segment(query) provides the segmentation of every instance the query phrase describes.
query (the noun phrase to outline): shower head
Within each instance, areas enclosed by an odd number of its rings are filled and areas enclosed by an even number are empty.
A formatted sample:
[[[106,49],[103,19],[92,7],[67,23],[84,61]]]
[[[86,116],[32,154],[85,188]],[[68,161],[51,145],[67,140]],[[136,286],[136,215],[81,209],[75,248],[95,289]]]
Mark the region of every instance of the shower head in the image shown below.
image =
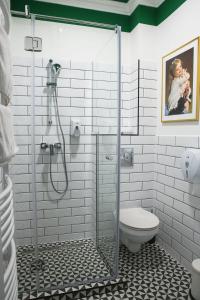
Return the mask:
[[[61,65],[56,63],[57,64],[53,64],[52,67],[52,69],[54,73],[55,78],[57,79],[60,73],[61,69]]]
[[[50,59],[48,64],[47,67],[47,86],[57,86],[57,80],[61,70],[61,65],[57,63],[53,64],[53,60],[51,59]]]

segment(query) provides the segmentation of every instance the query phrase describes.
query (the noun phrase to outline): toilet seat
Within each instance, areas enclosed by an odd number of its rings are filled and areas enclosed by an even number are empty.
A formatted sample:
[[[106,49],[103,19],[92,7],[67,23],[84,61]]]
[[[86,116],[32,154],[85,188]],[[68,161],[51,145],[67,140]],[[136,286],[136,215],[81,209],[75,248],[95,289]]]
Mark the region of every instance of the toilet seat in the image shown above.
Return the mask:
[[[158,227],[159,225],[159,221],[158,217],[151,213],[147,211],[142,208],[130,208],[126,209],[120,209],[120,224],[131,229],[137,230],[141,230],[146,231],[154,229]]]

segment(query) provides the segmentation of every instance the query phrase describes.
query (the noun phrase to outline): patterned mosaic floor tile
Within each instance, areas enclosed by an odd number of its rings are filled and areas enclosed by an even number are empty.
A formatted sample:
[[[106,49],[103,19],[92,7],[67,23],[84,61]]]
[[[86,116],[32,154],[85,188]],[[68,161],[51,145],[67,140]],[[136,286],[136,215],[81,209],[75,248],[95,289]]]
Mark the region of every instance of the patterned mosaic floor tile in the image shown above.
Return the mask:
[[[84,290],[86,286],[82,286],[82,293],[75,293],[75,290],[64,294],[57,295],[58,291],[54,290],[52,296],[47,299],[52,300],[67,300],[71,299],[94,300],[100,299],[105,300],[116,300],[120,299],[127,300],[129,299],[136,300],[189,300],[189,291],[191,278],[190,273],[173,258],[155,243],[153,244],[147,244],[142,247],[141,251],[135,254],[130,253],[126,247],[122,245],[120,248],[119,267],[119,279],[127,281],[127,287],[118,285],[118,287],[114,286],[109,288],[105,288],[104,284],[96,284],[95,288]],[[78,259],[79,263],[78,263],[73,260],[72,266],[66,275],[65,271],[66,269],[61,267],[59,263],[55,265],[60,268],[59,279],[55,274],[51,276],[52,263],[47,271],[45,271],[42,276],[42,284],[47,284],[52,277],[57,282],[62,281],[60,282],[71,281],[67,276],[70,276],[71,279],[78,275],[76,271],[79,267],[84,270],[85,263],[83,259],[83,266],[80,267],[81,259]],[[23,272],[23,281],[29,289],[32,283],[28,280],[26,281],[27,276]],[[106,270],[101,260],[101,266],[103,274],[106,274]],[[43,300],[45,295],[41,293],[41,297],[39,299]],[[90,269],[94,277],[96,273]],[[98,276],[102,273],[97,269]],[[82,251],[78,251],[79,255],[82,255]],[[70,274],[70,272],[73,272],[77,275]],[[50,255],[47,255],[48,261]],[[32,299],[28,297],[23,299]],[[93,255],[92,251],[89,255]],[[61,261],[64,259],[62,255]],[[90,250],[95,252],[95,249]],[[54,258],[56,261],[56,254]],[[90,274],[86,272],[87,276]],[[22,285],[20,287],[22,290]]]
[[[49,244],[39,245],[39,262],[37,268],[35,257],[34,246],[24,246],[18,247],[17,256],[18,280],[18,290],[21,299],[28,299],[21,294],[33,295],[32,291],[37,290],[37,281],[36,276],[38,273],[38,282],[40,289],[58,290],[59,287],[75,285],[76,283],[82,284],[91,281],[97,281],[111,276],[110,272],[106,265],[99,254],[92,240],[82,240],[78,241],[74,241]]]

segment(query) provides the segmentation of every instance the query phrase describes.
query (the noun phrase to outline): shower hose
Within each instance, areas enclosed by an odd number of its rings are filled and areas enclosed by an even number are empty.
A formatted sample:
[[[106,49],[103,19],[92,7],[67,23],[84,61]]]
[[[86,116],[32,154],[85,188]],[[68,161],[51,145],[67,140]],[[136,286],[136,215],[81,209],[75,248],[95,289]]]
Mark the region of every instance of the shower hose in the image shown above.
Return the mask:
[[[52,164],[53,148],[50,148],[50,178],[52,186],[55,192],[61,195],[61,199],[63,198],[66,193],[68,189],[68,178],[66,162],[66,151],[65,138],[62,127],[60,119],[60,115],[59,110],[57,98],[57,90],[56,85],[53,91],[53,98],[55,103],[56,113],[57,115],[59,128],[61,133],[63,150],[62,153],[62,161],[64,170],[65,178],[65,187],[63,190],[59,190],[55,185],[53,180],[52,171]]]

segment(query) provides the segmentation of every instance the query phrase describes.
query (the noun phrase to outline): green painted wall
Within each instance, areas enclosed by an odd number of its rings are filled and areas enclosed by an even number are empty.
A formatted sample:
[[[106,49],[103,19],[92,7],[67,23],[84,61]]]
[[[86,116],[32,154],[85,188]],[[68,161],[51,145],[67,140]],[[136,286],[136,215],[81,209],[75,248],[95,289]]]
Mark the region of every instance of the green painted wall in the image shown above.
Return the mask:
[[[144,5],[139,5],[134,11],[129,18],[130,30],[131,31],[140,23],[151,25],[156,25],[156,15],[157,9],[153,7],[143,6]]]
[[[24,5],[28,4],[32,13],[60,17],[87,21],[100,23],[104,23],[112,25],[118,24],[122,26],[123,31],[129,32],[129,27],[128,16],[106,12],[92,10],[90,9],[86,9],[69,6],[59,5],[60,4],[49,3],[31,0],[11,0],[11,10],[20,11],[24,11]]]
[[[141,5],[138,6],[130,16],[119,14],[107,12],[98,11],[90,9],[79,8],[70,6],[66,6],[58,4],[31,0],[11,0],[11,10],[24,12],[24,6],[28,4],[32,13],[65,18],[76,19],[80,20],[107,24],[112,25],[119,25],[122,27],[122,31],[126,32],[130,32],[140,23],[157,26],[169,16],[187,0],[166,0],[157,8]],[[129,0],[120,0],[120,2],[126,2]]]
[[[156,19],[156,25],[158,25],[162,22],[177,9],[185,2],[188,0],[166,0],[157,8]]]

